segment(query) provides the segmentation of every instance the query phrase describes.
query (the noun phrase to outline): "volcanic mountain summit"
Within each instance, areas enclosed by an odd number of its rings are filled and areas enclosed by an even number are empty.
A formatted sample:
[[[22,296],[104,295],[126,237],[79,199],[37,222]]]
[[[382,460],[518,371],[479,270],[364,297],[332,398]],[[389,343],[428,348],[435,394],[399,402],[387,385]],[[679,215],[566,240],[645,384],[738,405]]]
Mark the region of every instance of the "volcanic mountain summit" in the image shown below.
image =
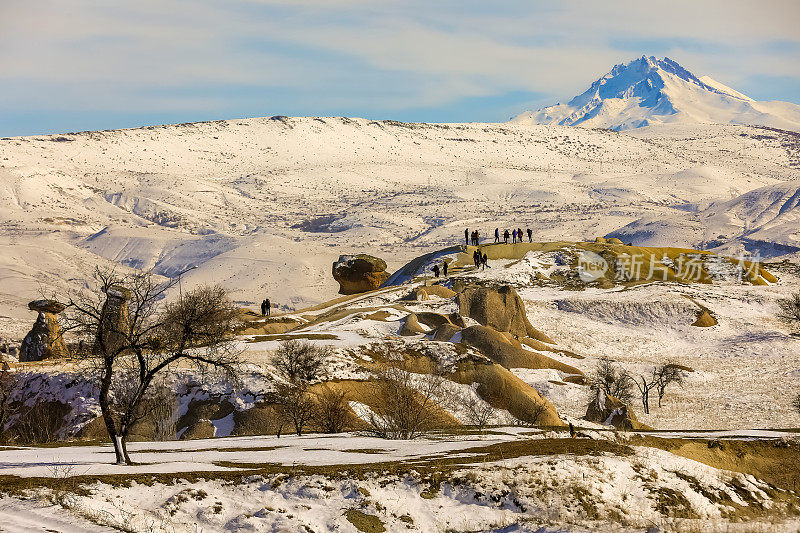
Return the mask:
[[[800,131],[800,105],[777,101],[763,102],[756,101],[707,76],[698,77],[671,59],[643,56],[630,62],[616,65],[605,75],[596,81],[583,93],[573,98],[566,105],[561,103],[534,111],[526,111],[513,118],[512,122],[527,124],[574,125],[622,130],[663,123],[691,124],[710,123],[758,125]]]

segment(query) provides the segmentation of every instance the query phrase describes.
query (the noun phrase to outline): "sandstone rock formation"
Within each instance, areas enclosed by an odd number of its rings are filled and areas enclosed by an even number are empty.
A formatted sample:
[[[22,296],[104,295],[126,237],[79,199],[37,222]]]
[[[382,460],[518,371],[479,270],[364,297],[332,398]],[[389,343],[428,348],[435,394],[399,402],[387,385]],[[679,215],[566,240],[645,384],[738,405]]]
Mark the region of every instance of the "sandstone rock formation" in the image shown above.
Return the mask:
[[[433,340],[438,341],[450,341],[456,333],[460,332],[462,328],[456,326],[451,324],[442,324],[436,331],[434,335]]]
[[[456,292],[446,287],[439,285],[418,287],[413,290],[409,296],[409,299],[419,301],[429,300],[431,296],[436,296],[442,298],[451,298],[456,295]]]
[[[374,290],[380,287],[390,276],[386,271],[387,265],[382,259],[364,254],[352,255],[341,255],[337,261],[333,263],[332,272],[334,278],[340,285],[339,294],[355,294]]]
[[[480,397],[495,408],[504,409],[520,420],[536,425],[547,426],[561,426],[565,425],[559,416],[554,406],[546,399],[540,396],[537,391],[501,365],[490,361],[467,358],[460,361],[454,373],[447,376],[450,380],[464,384],[477,385],[476,391]]]
[[[106,292],[106,300],[101,311],[101,322],[93,348],[93,353],[103,353],[104,348],[108,351],[115,351],[123,339],[124,333],[129,326],[128,300],[130,299],[131,293],[129,289],[118,285],[112,285]]]
[[[492,328],[484,326],[471,326],[461,331],[461,342],[477,348],[483,355],[507,368],[553,369],[577,376],[584,376],[583,372],[576,368],[541,354],[526,350],[510,333],[497,331]]]
[[[714,326],[718,324],[717,320],[713,317],[712,317],[708,311],[703,310],[695,322],[690,325],[700,327],[710,327]]]
[[[416,314],[412,313],[406,317],[403,325],[399,331],[400,335],[405,336],[411,336],[424,333],[429,333],[430,330],[421,325],[418,319]]]
[[[588,406],[584,419],[588,421],[612,426],[618,429],[627,430],[652,429],[648,426],[639,422],[633,410],[628,406],[616,398],[599,390],[597,395]]]
[[[202,419],[187,427],[187,429],[180,435],[180,440],[208,439],[214,437],[215,433],[215,428],[211,421],[204,419]]]
[[[65,309],[64,305],[54,300],[36,300],[29,303],[29,309],[38,312],[38,317],[33,327],[21,343],[19,354],[19,362],[39,361],[51,358],[62,358],[68,356],[69,352],[63,339],[63,332],[58,321],[58,314]]]
[[[460,314],[472,318],[482,325],[491,327],[498,331],[509,332],[519,337],[527,336],[545,342],[554,343],[554,341],[534,328],[527,319],[525,308],[521,298],[511,286],[506,285],[498,288],[474,287],[468,287],[458,294],[457,299]]]

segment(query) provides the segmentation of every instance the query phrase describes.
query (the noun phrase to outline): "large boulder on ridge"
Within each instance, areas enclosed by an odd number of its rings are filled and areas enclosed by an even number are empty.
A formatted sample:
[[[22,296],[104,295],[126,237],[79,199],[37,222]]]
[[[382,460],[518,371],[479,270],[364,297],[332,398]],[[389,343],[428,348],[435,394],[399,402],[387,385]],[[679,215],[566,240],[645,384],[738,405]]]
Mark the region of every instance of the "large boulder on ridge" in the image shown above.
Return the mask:
[[[553,340],[534,328],[527,319],[524,303],[520,297],[511,286],[505,285],[498,288],[478,287],[468,287],[458,294],[457,299],[460,314],[472,318],[480,324],[502,332],[508,332],[519,337],[530,337],[545,342],[553,344]]]
[[[63,339],[63,333],[58,320],[58,314],[65,309],[64,305],[54,300],[36,300],[29,303],[29,309],[38,312],[38,317],[31,330],[21,343],[19,354],[19,362],[27,362],[40,361],[46,359],[67,357],[69,352]]]
[[[340,285],[339,293],[345,295],[362,293],[377,289],[388,279],[389,275],[386,271],[387,265],[385,261],[379,258],[365,254],[356,255],[341,255],[337,261],[333,263],[332,272],[334,278]]]

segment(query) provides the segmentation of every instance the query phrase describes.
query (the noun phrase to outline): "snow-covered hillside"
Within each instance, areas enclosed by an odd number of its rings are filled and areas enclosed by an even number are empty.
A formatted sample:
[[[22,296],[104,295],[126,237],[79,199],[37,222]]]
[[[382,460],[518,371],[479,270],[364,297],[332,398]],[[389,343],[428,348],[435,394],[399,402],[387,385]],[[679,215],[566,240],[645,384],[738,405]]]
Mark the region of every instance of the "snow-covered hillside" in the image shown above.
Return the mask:
[[[800,179],[755,189],[731,200],[712,203],[708,208],[695,212],[684,212],[667,219],[657,216],[646,216],[608,235],[625,241],[648,246],[662,246],[679,244],[692,247],[699,247],[736,255],[743,252],[769,257],[783,254],[800,252]]]
[[[391,271],[421,254],[463,242],[464,227],[479,229],[485,239],[499,228],[531,227],[536,240],[593,240],[646,216],[680,221],[687,211],[730,201],[747,192],[800,178],[800,141],[790,132],[734,125],[663,125],[622,133],[561,126],[530,126],[518,124],[415,124],[357,119],[275,117],[18,138],[0,140],[0,337],[22,337],[34,319],[26,304],[41,295],[81,287],[95,266],[116,262],[170,276],[196,265],[183,279],[183,288],[205,281],[226,285],[241,305],[253,306],[266,296],[285,311],[333,298],[339,287],[331,275],[331,265],[340,254],[365,252],[385,258]],[[790,242],[791,225],[782,225],[769,238],[776,242]]]
[[[776,101],[758,102],[707,76],[697,77],[670,58],[659,59],[643,56],[630,62],[616,65],[611,71],[593,83],[588,89],[565,104],[558,104],[535,111],[526,111],[512,119],[513,123],[567,125],[622,130],[663,123],[687,124],[706,123],[759,125],[800,131],[800,105]]]

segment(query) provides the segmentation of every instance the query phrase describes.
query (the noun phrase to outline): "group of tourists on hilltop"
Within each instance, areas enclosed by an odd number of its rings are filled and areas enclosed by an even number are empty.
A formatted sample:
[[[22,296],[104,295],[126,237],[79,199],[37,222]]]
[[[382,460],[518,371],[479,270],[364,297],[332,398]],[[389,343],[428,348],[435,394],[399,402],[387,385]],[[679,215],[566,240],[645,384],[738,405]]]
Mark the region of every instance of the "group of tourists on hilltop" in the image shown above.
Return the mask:
[[[532,239],[533,231],[528,227],[524,233],[521,227],[511,230],[505,229],[502,235],[504,244],[508,244],[510,237],[512,244],[524,242],[524,235],[527,234],[528,242],[532,244]],[[487,254],[481,252],[477,247],[473,254],[473,260],[475,268],[485,269],[489,267]],[[480,234],[478,230],[471,231],[467,228],[464,229],[465,244],[478,247],[480,244]],[[441,268],[438,263],[434,264],[431,270],[437,278],[442,274],[447,277],[447,262],[443,260]],[[495,238],[494,243],[500,243],[501,234],[499,228],[495,228],[494,236]]]
[[[524,235],[527,234],[528,242],[532,244],[532,239],[533,231],[528,227],[524,233],[522,228],[517,228],[510,231],[506,228],[502,234],[503,243],[508,244],[510,238],[512,244],[520,243],[524,242]],[[464,231],[465,239],[465,243],[468,245],[478,246],[480,243],[480,235],[478,230],[473,230],[471,233],[468,228]],[[494,234],[494,243],[500,243],[501,236],[500,229],[496,227]]]
[[[465,241],[467,245],[479,246],[480,235],[478,229],[471,232],[467,229],[465,229]]]

